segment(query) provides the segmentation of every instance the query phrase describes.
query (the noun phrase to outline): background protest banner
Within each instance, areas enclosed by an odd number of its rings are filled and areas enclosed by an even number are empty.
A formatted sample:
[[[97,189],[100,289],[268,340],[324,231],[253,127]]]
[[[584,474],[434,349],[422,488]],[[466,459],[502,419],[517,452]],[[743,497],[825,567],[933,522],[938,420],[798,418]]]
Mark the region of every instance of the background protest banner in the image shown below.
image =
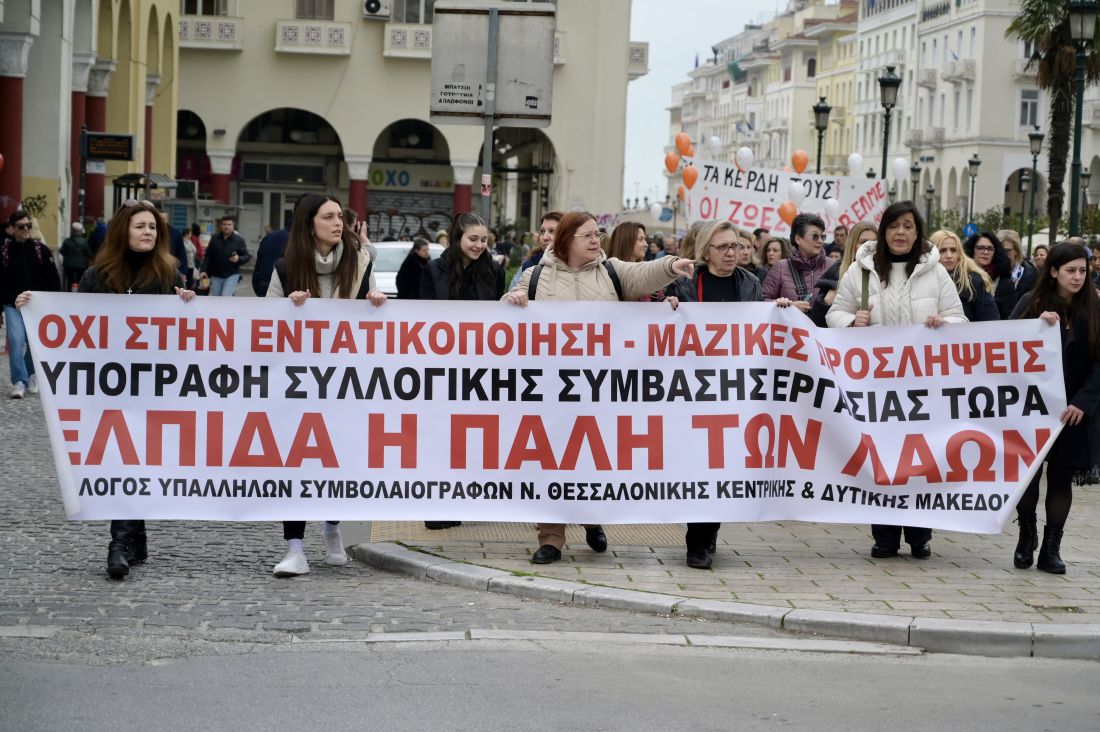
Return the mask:
[[[818,330],[800,313],[763,303],[729,306],[632,303],[535,303],[526,309],[500,303],[392,302],[377,309],[362,301],[217,299],[37,293],[25,311],[66,512],[72,518],[481,520],[589,523],[798,520],[893,523],[980,532],[999,532],[1058,429],[1065,402],[1058,331],[1037,320],[950,326]]]
[[[793,199],[799,213],[816,213],[824,219],[828,232],[839,224],[850,227],[862,220],[878,223],[888,203],[884,180],[853,177],[823,176],[754,167],[742,170],[732,163],[696,159],[692,162],[698,173],[697,180],[685,194],[686,215],[689,222],[727,220],[744,229],[767,228],[772,235],[789,236],[790,226],[780,217],[780,205]],[[792,198],[792,183],[798,187],[804,199],[800,202]]]

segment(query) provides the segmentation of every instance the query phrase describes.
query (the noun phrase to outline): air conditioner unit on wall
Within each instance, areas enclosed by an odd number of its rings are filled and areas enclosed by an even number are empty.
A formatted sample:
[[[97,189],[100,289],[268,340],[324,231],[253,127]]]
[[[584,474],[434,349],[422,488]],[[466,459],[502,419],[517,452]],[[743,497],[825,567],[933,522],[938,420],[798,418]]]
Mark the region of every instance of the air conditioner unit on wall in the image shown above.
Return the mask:
[[[367,19],[389,21],[391,17],[391,0],[363,0],[363,17]]]

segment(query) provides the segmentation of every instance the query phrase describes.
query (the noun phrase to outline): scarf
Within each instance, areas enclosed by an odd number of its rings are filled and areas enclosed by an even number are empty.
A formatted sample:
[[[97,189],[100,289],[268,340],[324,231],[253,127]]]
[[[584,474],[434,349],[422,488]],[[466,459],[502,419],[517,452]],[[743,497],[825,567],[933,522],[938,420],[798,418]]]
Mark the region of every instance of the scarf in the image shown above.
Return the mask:
[[[790,258],[793,264],[797,264],[803,272],[811,272],[821,265],[827,257],[823,248],[816,256],[807,259],[795,245],[792,249]]]
[[[326,257],[322,257],[318,251],[314,250],[314,264],[321,292],[320,296],[324,298],[334,297],[335,284],[332,276],[340,262],[345,247],[341,241]]]

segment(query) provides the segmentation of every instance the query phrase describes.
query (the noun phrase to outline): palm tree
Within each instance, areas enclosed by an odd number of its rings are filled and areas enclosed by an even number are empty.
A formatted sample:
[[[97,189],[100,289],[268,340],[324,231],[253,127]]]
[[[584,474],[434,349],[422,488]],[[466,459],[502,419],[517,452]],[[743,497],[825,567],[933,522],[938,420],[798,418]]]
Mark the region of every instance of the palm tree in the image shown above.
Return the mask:
[[[1073,43],[1069,25],[1069,3],[1064,0],[1020,0],[1019,13],[1008,27],[1006,33],[1007,38],[1030,42],[1033,49],[1027,68],[1037,68],[1038,85],[1049,92],[1050,100],[1049,130],[1046,139],[1048,146],[1048,215],[1051,222],[1051,241],[1055,239],[1057,224],[1062,215],[1065,195],[1063,188],[1069,156],[1075,97],[1076,49]],[[1100,75],[1100,65],[1096,47],[1090,49],[1086,71],[1086,83],[1094,83]]]

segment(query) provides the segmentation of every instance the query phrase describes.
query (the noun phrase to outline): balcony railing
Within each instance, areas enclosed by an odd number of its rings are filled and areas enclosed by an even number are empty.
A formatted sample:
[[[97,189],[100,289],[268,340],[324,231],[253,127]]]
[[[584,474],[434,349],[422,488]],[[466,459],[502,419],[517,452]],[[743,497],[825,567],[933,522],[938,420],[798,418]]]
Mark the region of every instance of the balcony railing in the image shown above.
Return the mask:
[[[928,130],[928,134],[926,136],[926,143],[936,147],[942,147],[945,140],[945,131],[943,127],[933,127]]]
[[[951,4],[950,0],[930,0],[924,4],[921,14],[921,22],[927,22],[948,15],[951,9]]]
[[[904,144],[909,147],[920,147],[923,143],[923,129],[913,128],[915,129],[910,129],[905,138]]]
[[[976,74],[976,61],[973,59],[960,59],[949,62],[945,67],[943,76],[945,80],[951,83],[956,84],[967,81],[974,81]]]
[[[630,42],[628,46],[628,64],[627,68],[629,81],[648,74],[648,64],[649,46],[648,42]],[[555,44],[555,50],[557,50],[557,44]]]
[[[402,58],[430,60],[432,48],[432,25],[389,22],[384,26],[383,56],[390,58]],[[554,41],[554,65],[561,65],[565,63],[562,53],[564,33],[556,31]],[[645,46],[642,73],[638,76],[648,72],[648,44],[632,44]]]
[[[179,20],[178,37],[180,48],[234,51],[242,50],[244,26],[243,17],[186,15]]]
[[[1015,59],[1013,63],[1013,72],[1015,77],[1020,78],[1033,79],[1037,74],[1038,64],[1034,64],[1028,69],[1029,59]]]
[[[938,82],[938,74],[936,69],[930,68],[919,69],[917,76],[917,84],[928,89],[935,89]]]
[[[1094,102],[1086,102],[1086,106],[1083,110],[1083,123],[1090,128],[1100,128],[1100,102],[1092,101]]]
[[[278,20],[276,23],[275,52],[319,54],[324,55],[351,55],[351,38],[352,24],[347,22],[308,20]]]

